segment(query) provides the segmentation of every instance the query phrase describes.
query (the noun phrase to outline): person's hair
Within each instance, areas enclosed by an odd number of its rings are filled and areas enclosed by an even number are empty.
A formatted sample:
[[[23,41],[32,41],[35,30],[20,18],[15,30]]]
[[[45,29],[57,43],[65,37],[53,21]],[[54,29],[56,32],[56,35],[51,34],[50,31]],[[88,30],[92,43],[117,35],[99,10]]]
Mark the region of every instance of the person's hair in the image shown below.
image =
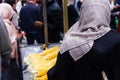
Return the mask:
[[[14,4],[18,1],[16,0],[7,0],[7,3],[11,5],[12,7],[13,5]]]

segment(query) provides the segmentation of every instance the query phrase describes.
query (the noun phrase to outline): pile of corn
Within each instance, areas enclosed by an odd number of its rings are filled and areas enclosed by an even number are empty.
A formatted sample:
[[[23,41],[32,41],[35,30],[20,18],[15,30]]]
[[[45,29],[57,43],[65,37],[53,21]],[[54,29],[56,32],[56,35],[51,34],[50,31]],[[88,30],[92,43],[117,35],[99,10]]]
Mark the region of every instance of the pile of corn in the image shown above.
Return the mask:
[[[59,46],[54,46],[56,47],[53,47],[43,51],[42,53],[38,54],[39,53],[35,54],[30,54],[28,57],[24,58],[25,63],[28,65],[28,68],[27,68],[32,75],[33,79],[34,80],[48,80],[47,77],[47,73],[50,68],[55,65],[57,57],[59,50]]]

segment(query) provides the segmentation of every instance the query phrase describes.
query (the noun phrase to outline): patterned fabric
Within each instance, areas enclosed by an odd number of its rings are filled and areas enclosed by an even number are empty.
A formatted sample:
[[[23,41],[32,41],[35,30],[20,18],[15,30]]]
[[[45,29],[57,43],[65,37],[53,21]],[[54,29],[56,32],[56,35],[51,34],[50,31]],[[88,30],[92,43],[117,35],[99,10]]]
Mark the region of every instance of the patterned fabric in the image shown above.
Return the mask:
[[[83,5],[81,7],[80,20],[73,25],[68,31],[65,35],[65,36],[61,45],[60,52],[62,54],[67,51],[69,50],[70,53],[72,57],[75,61],[79,59],[85,54],[91,50],[89,49],[91,49],[94,42],[94,40],[95,40],[103,36],[111,30],[109,25],[110,21],[110,14],[111,16],[110,8],[110,4],[109,0],[84,0]]]

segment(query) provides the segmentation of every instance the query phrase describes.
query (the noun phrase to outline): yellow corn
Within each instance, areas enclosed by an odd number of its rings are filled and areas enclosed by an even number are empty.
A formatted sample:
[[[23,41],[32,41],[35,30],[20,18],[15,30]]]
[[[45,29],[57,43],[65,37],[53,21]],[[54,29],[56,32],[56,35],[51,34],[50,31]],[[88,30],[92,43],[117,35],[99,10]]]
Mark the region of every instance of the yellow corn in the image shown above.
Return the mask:
[[[42,56],[46,56],[45,55],[50,53],[59,48],[59,46],[54,46],[56,47],[53,47],[43,51],[40,55]]]
[[[46,60],[50,60],[56,57],[57,57],[59,49],[57,49],[52,52],[48,54],[44,57]]]
[[[47,50],[44,50],[42,53],[38,54],[30,54],[27,58],[26,56],[25,61],[28,65],[28,69],[31,73],[33,76],[34,80],[47,80],[47,73],[50,68],[55,65],[57,57],[59,50],[59,46],[54,46],[56,47],[53,47]]]

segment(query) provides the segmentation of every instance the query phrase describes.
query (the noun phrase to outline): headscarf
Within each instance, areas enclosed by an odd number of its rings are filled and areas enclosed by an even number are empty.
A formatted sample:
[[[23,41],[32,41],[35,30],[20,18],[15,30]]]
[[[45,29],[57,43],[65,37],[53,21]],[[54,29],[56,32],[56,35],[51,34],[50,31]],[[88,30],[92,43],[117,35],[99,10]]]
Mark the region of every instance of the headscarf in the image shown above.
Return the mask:
[[[1,6],[0,9],[0,16],[5,19],[11,19],[13,14],[13,9],[12,8],[9,4],[5,3],[1,3],[0,6]]]
[[[16,56],[17,53],[17,45],[16,41],[17,35],[17,29],[16,31],[15,27],[10,20],[12,18],[13,14],[13,9],[9,4],[5,3],[1,3],[0,6],[0,16],[2,17],[7,29],[11,43],[12,47],[12,50],[11,55],[14,59],[17,55]]]
[[[109,0],[84,0],[84,1],[81,7],[80,20],[75,23],[68,31],[65,35],[65,36],[61,45],[60,52],[62,55],[64,52],[69,50],[70,54],[75,61],[79,59],[85,54],[88,52],[89,52],[93,45],[94,41],[95,40],[103,36],[109,32],[110,30],[110,25],[109,27],[110,20],[110,16],[111,14],[110,9],[110,5],[109,7],[110,3]]]
[[[1,3],[0,6],[0,15],[3,19],[3,20],[5,23],[10,37],[11,42],[13,43],[15,41],[16,35],[17,35],[16,30],[14,26],[10,20],[12,18],[14,10],[13,12],[13,9],[9,4],[5,3]]]

